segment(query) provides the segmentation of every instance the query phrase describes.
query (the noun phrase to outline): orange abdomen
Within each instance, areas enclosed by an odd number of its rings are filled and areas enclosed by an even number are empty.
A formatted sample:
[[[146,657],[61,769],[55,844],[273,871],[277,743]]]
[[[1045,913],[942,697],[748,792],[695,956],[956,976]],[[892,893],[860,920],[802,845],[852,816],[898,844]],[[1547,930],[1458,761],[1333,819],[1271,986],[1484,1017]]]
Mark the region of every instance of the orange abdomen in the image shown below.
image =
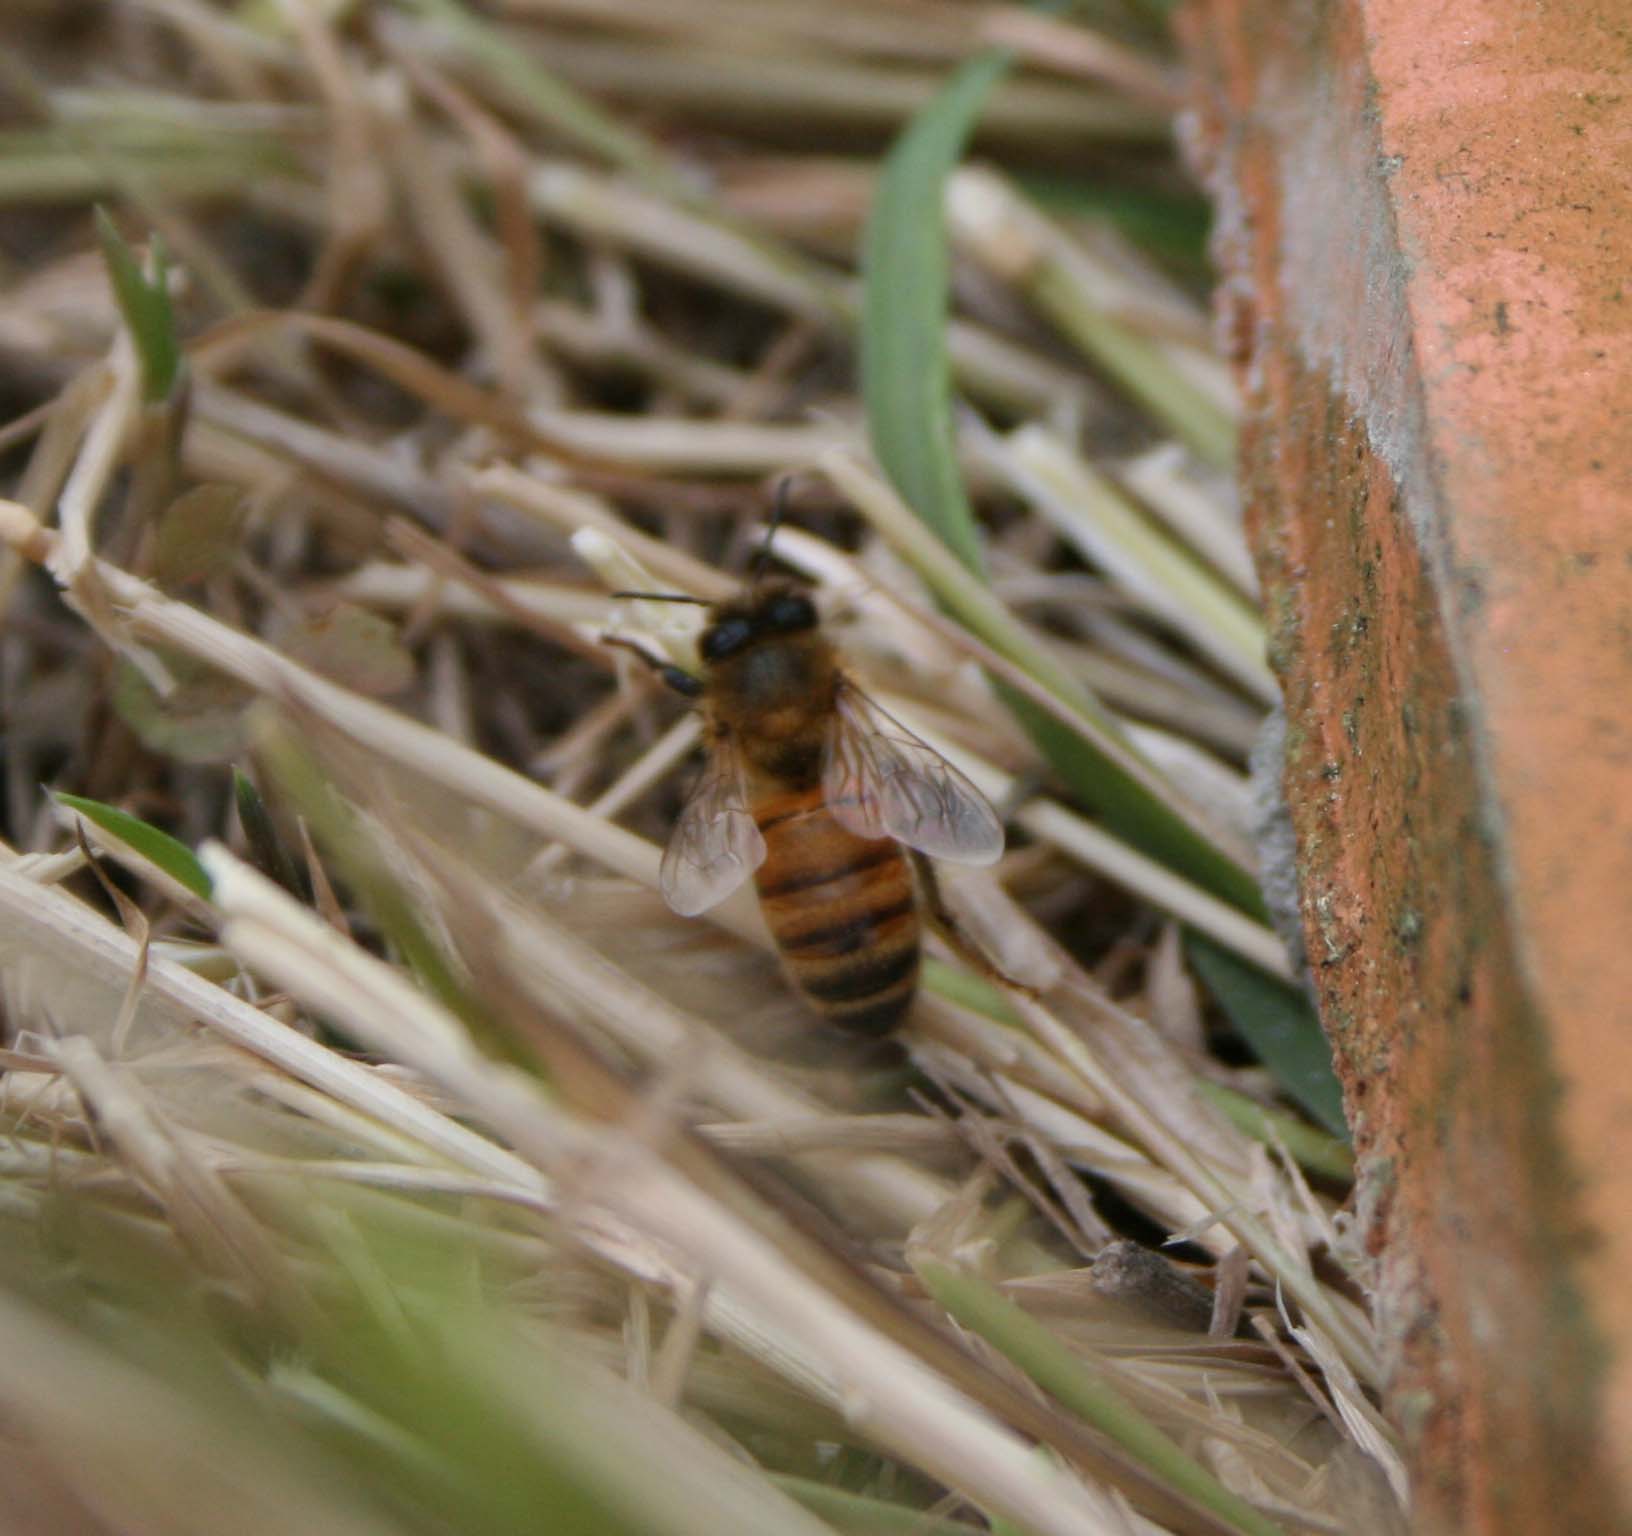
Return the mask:
[[[915,994],[919,969],[919,915],[909,864],[899,845],[890,839],[865,840],[844,828],[826,811],[822,790],[818,787],[770,797],[754,808],[768,854],[755,876],[762,909],[790,978],[812,1007],[837,1026],[868,1035],[888,1032],[902,1020]]]

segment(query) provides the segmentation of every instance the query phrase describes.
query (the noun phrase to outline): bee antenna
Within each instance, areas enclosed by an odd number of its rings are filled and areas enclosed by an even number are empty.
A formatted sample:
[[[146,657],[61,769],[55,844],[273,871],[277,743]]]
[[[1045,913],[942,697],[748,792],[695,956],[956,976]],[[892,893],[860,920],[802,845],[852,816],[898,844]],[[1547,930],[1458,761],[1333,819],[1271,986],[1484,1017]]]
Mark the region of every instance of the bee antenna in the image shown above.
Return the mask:
[[[634,591],[615,591],[608,595],[613,600],[636,600],[683,603],[706,607],[710,605],[707,600],[690,595],[657,593]]]
[[[769,559],[773,541],[786,516],[793,476],[787,474],[778,481],[775,489],[772,514],[765,540],[756,553],[751,569],[750,584],[757,584],[762,577]]]

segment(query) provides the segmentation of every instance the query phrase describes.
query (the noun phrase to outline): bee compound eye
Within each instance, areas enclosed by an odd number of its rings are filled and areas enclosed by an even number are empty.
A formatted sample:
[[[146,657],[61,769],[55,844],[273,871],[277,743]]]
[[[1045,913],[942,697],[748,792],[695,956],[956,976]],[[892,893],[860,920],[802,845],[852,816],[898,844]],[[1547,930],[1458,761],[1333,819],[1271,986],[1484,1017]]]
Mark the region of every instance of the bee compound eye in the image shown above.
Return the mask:
[[[699,652],[705,661],[715,661],[725,658],[738,651],[748,642],[753,629],[747,619],[735,617],[721,620],[705,631],[699,645]]]
[[[817,622],[816,610],[809,599],[799,594],[787,594],[774,600],[768,610],[766,616],[769,623],[776,630],[786,632],[814,628]]]

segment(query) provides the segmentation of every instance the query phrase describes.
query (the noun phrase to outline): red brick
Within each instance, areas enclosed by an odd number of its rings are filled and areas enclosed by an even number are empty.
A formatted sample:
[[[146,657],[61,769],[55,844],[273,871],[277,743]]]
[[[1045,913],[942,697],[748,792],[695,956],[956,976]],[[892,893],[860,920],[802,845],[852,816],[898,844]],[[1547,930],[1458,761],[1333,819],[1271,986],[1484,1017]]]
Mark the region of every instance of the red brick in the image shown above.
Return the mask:
[[[1380,1313],[1393,1356],[1387,1403],[1411,1443],[1423,1531],[1626,1532],[1632,1500],[1632,188],[1632,8],[1623,0],[1538,5],[1534,0],[1197,0],[1184,20],[1200,83],[1193,147],[1219,201],[1220,320],[1249,399],[1241,469],[1289,715],[1286,785],[1297,824],[1303,907],[1323,1019],[1333,1040],[1364,1169],[1359,1200],[1378,1261]]]

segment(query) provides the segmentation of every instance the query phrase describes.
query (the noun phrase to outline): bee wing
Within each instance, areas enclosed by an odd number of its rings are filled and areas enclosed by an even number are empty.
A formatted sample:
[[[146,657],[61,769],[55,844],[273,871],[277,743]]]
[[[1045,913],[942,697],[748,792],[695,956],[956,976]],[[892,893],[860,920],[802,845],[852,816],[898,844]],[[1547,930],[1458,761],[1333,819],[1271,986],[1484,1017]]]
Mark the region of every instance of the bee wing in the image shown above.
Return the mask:
[[[1004,851],[1004,829],[994,810],[978,789],[946,759],[849,684],[841,683],[824,765],[824,788],[829,812],[850,831],[867,838],[889,836],[932,857],[976,865],[993,864]]]
[[[669,906],[680,915],[693,916],[717,904],[739,886],[766,859],[765,842],[748,807],[740,761],[728,742],[713,749],[706,767],[682,811],[665,850],[660,869],[660,887]]]

